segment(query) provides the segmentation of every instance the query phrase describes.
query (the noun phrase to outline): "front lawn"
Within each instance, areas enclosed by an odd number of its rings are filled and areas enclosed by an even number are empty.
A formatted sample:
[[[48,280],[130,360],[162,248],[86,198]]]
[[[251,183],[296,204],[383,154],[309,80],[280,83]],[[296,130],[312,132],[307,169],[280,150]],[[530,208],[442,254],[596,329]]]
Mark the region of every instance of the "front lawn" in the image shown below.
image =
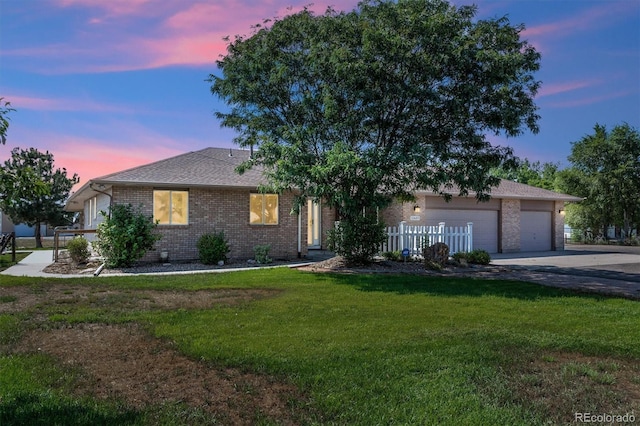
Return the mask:
[[[0,255],[0,271],[4,270],[14,265],[19,262],[30,254],[30,252],[20,252],[16,253],[16,262],[12,262],[12,255],[10,252]]]
[[[102,380],[79,359],[72,367],[37,350],[30,352],[20,349],[21,337],[38,331],[40,338],[50,332],[69,338],[69,330],[97,330],[112,324],[120,329],[130,322],[142,324],[147,331],[205,370],[214,368],[234,378],[234,371],[264,377],[270,385],[254,385],[243,391],[257,398],[270,387],[293,385],[299,390],[286,402],[286,420],[258,403],[244,401],[243,409],[255,409],[247,423],[388,424],[553,424],[574,422],[575,413],[623,414],[640,411],[640,308],[639,302],[574,293],[520,282],[414,276],[313,274],[284,269],[199,275],[55,280],[3,277],[0,311],[0,425],[32,422],[44,413],[64,424],[92,424],[116,421],[121,424],[225,424],[225,413],[187,399],[139,405],[114,391],[108,398],[71,396],[75,388]],[[8,308],[37,294],[44,296],[16,311]],[[113,358],[128,357],[114,348]],[[215,301],[210,305],[195,303],[210,298]]]

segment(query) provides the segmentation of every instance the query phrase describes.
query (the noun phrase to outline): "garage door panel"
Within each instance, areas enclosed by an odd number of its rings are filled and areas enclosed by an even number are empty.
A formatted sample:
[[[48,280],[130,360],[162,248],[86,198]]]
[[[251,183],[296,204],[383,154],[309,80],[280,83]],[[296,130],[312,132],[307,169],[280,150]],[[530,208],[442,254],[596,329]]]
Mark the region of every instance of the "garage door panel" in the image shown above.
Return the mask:
[[[552,213],[539,211],[521,211],[521,251],[548,251],[552,249]]]
[[[473,249],[483,249],[490,253],[498,253],[498,212],[489,210],[480,210],[428,209],[425,214],[426,216],[426,225],[433,226],[444,221],[446,226],[466,226],[468,221],[473,223]]]

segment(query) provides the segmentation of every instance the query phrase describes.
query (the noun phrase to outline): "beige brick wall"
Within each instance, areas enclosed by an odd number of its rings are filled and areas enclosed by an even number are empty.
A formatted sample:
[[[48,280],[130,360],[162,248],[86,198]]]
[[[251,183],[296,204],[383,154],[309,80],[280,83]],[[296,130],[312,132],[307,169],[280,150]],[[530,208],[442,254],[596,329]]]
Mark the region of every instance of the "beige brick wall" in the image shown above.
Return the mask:
[[[520,200],[509,200],[501,199],[500,220],[500,235],[499,250],[503,253],[515,252],[520,251],[521,243],[521,237],[520,228],[521,224],[520,219]]]
[[[563,201],[556,201],[554,207],[553,218],[554,236],[553,241],[553,245],[552,249],[558,251],[564,251],[564,209],[565,209]]]
[[[279,196],[279,225],[249,225],[249,194],[256,191],[237,189],[219,189],[191,188],[189,192],[189,225],[159,225],[157,229],[162,236],[161,240],[156,243],[155,249],[142,260],[151,261],[159,260],[159,251],[168,250],[171,261],[198,259],[197,242],[199,237],[205,233],[223,231],[229,243],[231,250],[228,257],[238,260],[254,258],[253,246],[267,244],[271,245],[270,256],[275,259],[296,259],[298,254],[298,217],[290,214],[293,198],[291,192]],[[134,207],[142,205],[144,214],[153,215],[153,187],[115,187],[113,191],[114,195],[114,203],[131,203]],[[306,214],[303,213],[301,222],[302,236],[302,255],[306,255]]]

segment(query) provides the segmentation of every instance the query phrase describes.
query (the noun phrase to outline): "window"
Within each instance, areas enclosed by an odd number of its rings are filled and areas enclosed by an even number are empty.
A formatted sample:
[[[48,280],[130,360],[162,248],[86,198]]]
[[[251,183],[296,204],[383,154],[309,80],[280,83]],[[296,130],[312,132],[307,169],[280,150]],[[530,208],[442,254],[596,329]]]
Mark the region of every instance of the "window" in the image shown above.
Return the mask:
[[[86,217],[86,222],[88,226],[92,226],[96,223],[97,219],[97,197],[93,197],[88,200],[88,207]]]
[[[154,190],[153,197],[153,219],[161,225],[184,225],[188,224],[188,191]]]
[[[250,224],[257,225],[278,225],[278,194],[250,194]]]

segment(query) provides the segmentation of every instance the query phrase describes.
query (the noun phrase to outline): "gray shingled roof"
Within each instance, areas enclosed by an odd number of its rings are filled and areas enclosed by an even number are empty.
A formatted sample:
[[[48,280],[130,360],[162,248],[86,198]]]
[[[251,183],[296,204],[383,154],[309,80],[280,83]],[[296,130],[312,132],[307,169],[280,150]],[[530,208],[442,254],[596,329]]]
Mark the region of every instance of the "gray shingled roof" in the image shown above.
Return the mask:
[[[261,169],[257,168],[252,169],[241,175],[235,173],[235,168],[241,163],[249,159],[250,155],[249,151],[220,148],[207,148],[198,151],[190,152],[163,160],[93,179],[94,183],[111,184],[161,185],[206,186],[257,187],[263,180]]]
[[[556,192],[508,180],[502,179],[499,185],[491,190],[490,194],[492,198],[505,199],[546,200],[552,200],[570,202],[582,201],[582,198]],[[442,191],[455,196],[459,193],[457,187],[453,187]],[[421,194],[438,196],[432,192],[420,191]],[[469,191],[469,197],[475,196],[475,192]]]
[[[206,148],[201,150],[187,153],[159,161],[103,176],[91,180],[72,195],[67,202],[67,209],[72,210],[80,209],[83,201],[97,194],[89,185],[102,185],[107,186],[120,185],[180,187],[194,187],[198,186],[215,187],[256,188],[264,181],[261,168],[254,168],[241,175],[235,173],[235,168],[250,157],[249,151],[223,148]],[[580,201],[580,198],[554,192],[506,180],[502,180],[500,185],[492,190],[491,197],[496,198],[572,201]],[[457,196],[456,189],[445,191]]]
[[[166,159],[92,179],[71,195],[66,204],[66,209],[72,211],[81,211],[84,201],[98,194],[91,186],[104,188],[118,185],[133,186],[195,187],[197,186],[216,187],[256,188],[264,181],[261,169],[257,167],[250,170],[241,175],[235,172],[235,168],[250,157],[250,151],[224,148],[206,148],[198,151],[190,152]]]

